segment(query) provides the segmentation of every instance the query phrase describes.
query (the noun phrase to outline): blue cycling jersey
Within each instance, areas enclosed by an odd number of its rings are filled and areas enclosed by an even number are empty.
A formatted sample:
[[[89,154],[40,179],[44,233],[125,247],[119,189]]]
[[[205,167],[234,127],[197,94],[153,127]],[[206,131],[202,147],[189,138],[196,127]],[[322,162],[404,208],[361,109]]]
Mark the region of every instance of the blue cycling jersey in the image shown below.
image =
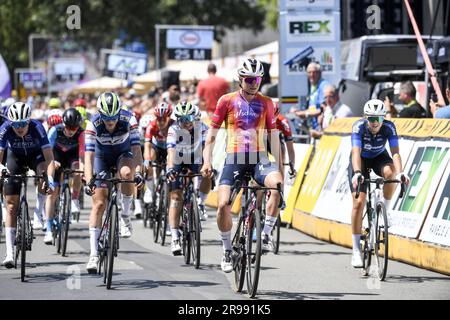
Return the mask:
[[[51,147],[44,127],[39,121],[35,120],[31,120],[29,124],[28,130],[27,134],[23,137],[17,136],[12,127],[9,121],[5,122],[0,128],[0,150],[4,150],[7,148],[16,155],[27,156],[31,154],[35,154],[39,152],[44,149]]]
[[[389,141],[390,148],[399,146],[398,137],[394,123],[385,119],[378,133],[374,136],[369,130],[368,125],[368,121],[365,119],[360,119],[353,124],[352,135],[351,134],[352,147],[357,147],[361,148],[361,156],[365,158],[374,158],[382,153],[386,150],[386,141]]]
[[[131,151],[131,146],[135,145],[140,147],[140,139],[137,120],[132,114],[131,112],[121,109],[119,115],[119,119],[113,132],[111,133],[107,130],[105,125],[99,114],[94,115],[88,123],[85,132],[85,152],[95,152],[95,156],[102,158],[116,157],[122,153]]]

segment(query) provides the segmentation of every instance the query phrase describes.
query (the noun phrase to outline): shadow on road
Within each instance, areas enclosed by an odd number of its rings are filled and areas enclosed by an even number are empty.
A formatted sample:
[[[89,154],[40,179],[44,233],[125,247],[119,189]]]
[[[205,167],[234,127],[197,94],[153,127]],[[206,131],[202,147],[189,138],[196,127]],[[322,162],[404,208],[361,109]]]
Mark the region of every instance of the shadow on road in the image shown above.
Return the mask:
[[[280,247],[279,255],[289,254],[290,255],[302,255],[306,256],[315,255],[351,255],[351,252],[347,252],[329,251],[309,251],[289,250],[282,250]]]
[[[216,283],[204,281],[157,281],[145,279],[146,280],[130,280],[114,281],[113,279],[112,286],[111,290],[144,290],[153,289],[159,287],[185,287],[189,288],[196,287],[215,286],[220,284]]]
[[[300,300],[339,300],[345,297],[352,297],[354,296],[367,297],[363,299],[368,299],[373,296],[378,296],[378,294],[366,293],[334,293],[330,292],[324,293],[311,293],[297,292],[275,291],[262,291],[258,293],[256,298],[263,299]]]
[[[450,277],[446,276],[438,277],[416,276],[393,275],[392,275],[388,275],[386,278],[385,282],[390,283],[422,283],[426,282],[443,281],[450,281]]]

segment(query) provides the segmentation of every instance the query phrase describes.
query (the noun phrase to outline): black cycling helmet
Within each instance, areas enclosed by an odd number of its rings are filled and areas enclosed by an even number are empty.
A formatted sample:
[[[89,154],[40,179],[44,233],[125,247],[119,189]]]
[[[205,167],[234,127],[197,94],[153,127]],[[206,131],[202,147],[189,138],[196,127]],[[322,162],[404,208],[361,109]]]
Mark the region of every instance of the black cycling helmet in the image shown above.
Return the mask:
[[[63,121],[64,125],[72,127],[79,127],[81,123],[82,119],[82,117],[80,113],[74,108],[68,108],[63,114]]]

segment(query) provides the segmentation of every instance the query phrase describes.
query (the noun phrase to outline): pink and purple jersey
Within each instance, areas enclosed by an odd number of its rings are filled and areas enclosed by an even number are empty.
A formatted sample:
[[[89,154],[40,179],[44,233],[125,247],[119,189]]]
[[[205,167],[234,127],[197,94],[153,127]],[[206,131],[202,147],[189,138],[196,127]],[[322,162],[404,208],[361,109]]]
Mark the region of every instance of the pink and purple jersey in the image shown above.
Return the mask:
[[[274,116],[274,106],[270,98],[257,93],[253,99],[249,102],[238,91],[222,96],[219,100],[216,109],[212,118],[211,126],[219,130],[224,120],[227,133],[227,153],[240,153],[261,152],[266,151],[264,143],[264,136],[276,128],[275,124],[276,120]]]

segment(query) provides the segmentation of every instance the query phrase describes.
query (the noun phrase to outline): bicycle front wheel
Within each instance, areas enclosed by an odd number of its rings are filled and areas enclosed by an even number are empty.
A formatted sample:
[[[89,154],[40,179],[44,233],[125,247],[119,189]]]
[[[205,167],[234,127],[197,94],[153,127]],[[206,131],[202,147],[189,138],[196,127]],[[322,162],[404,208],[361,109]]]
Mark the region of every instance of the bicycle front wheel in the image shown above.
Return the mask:
[[[192,192],[191,196],[192,212],[191,211],[192,225],[191,233],[192,245],[192,258],[194,265],[195,269],[198,269],[200,265],[201,247],[201,243],[200,220],[199,211],[196,198],[196,194]]]
[[[242,214],[239,221],[236,232],[233,238],[232,244],[233,252],[233,261],[235,292],[241,292],[243,288],[245,277],[246,267],[247,261],[245,253],[246,253],[245,248],[245,236],[244,231]]]
[[[160,237],[161,235],[161,245],[163,246],[165,245],[166,233],[167,230],[171,230],[168,224],[168,202],[169,204],[168,196],[169,198],[168,186],[167,182],[163,182],[163,186],[161,190],[161,203],[160,208],[161,208],[160,212],[161,216],[161,229],[160,227],[161,232]]]
[[[62,210],[62,216],[60,228],[61,232],[61,243],[62,247],[61,254],[63,256],[67,255],[66,254],[68,237],[70,220],[71,210],[70,203],[71,205],[71,196],[70,189],[67,185],[63,193]]]
[[[28,240],[29,233],[28,226],[28,205],[24,202],[23,202],[20,209],[21,219],[21,235],[20,233],[21,239],[20,238],[21,246],[20,251],[21,255],[21,282],[25,282],[26,255]]]
[[[189,225],[191,223],[189,220],[189,213],[186,208],[183,208],[183,224],[182,231],[183,229],[182,240],[183,244],[182,245],[183,252],[185,264],[190,264],[191,252],[191,247],[192,243],[191,242],[191,236],[190,231],[191,229]]]
[[[386,209],[383,203],[379,202],[376,207],[376,218],[375,227],[376,237],[375,248],[374,248],[377,267],[377,275],[378,279],[382,281],[385,280],[386,274],[387,272],[389,247],[388,246],[389,235],[388,230],[388,222]]]
[[[250,298],[256,297],[257,290],[259,278],[260,271],[261,253],[261,216],[260,211],[256,209],[249,213],[248,227],[246,237],[247,237],[246,241],[247,265],[247,292]]]
[[[107,255],[108,264],[106,272],[107,289],[110,289],[112,280],[113,270],[114,258],[117,251],[118,221],[118,210],[117,205],[114,204],[111,206],[110,219],[108,240]]]

